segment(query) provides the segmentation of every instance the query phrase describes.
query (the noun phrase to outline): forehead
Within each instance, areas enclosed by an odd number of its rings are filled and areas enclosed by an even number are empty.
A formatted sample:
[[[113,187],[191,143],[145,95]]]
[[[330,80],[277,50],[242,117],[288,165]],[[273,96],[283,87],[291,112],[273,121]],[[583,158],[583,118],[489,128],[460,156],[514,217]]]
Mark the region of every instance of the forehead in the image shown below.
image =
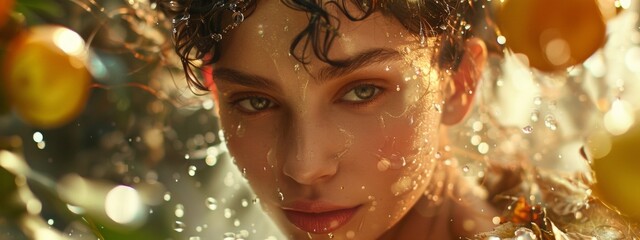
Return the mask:
[[[297,35],[308,26],[309,16],[308,12],[293,10],[278,0],[267,0],[265,1],[258,1],[254,12],[242,23],[228,34],[222,44],[222,51],[220,59],[216,66],[236,69],[245,72],[260,74],[268,74],[268,70],[276,69],[285,65],[289,67],[299,64],[289,53],[292,42]],[[340,24],[337,37],[330,47],[329,58],[334,59],[346,59],[360,53],[376,48],[397,49],[412,43],[416,43],[416,37],[412,34],[395,19],[376,12],[363,20],[354,22],[348,19],[336,7],[327,6],[327,12],[336,18]],[[307,66],[311,71],[327,64],[318,60],[312,52],[314,47],[309,45],[307,49],[310,62]],[[301,41],[299,48],[303,45],[305,41]],[[259,67],[266,67],[266,69],[259,69]]]

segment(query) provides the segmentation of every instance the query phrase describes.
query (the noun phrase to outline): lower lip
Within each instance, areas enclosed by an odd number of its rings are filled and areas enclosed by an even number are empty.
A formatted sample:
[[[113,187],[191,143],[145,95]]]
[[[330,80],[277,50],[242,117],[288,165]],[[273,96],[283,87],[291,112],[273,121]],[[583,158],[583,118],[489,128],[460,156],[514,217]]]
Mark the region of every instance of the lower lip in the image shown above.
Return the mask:
[[[347,209],[342,209],[333,211],[317,213],[313,213],[288,210],[283,210],[288,220],[300,229],[307,232],[322,234],[331,232],[339,228],[348,222],[353,215],[358,211],[358,207]]]

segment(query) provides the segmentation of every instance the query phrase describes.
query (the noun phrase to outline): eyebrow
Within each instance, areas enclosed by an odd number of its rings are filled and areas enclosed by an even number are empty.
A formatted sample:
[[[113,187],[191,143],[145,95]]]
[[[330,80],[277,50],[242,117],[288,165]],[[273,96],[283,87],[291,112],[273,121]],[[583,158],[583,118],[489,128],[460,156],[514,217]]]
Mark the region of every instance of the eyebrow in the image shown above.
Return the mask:
[[[246,73],[229,68],[222,67],[214,70],[213,73],[214,79],[218,79],[223,80],[230,83],[252,88],[266,89],[275,91],[279,89],[273,83],[273,81],[261,76]]]
[[[321,68],[318,74],[316,79],[319,84],[323,83],[330,79],[332,79],[349,74],[361,68],[377,63],[386,62],[391,60],[400,59],[402,55],[397,51],[392,49],[386,48],[375,48],[362,52],[352,57],[339,61],[343,65],[335,66],[328,66]]]
[[[334,79],[351,73],[359,69],[375,63],[379,63],[401,58],[401,54],[395,50],[387,48],[373,48],[343,60],[338,61],[342,64],[338,66],[325,66],[320,69],[315,80],[318,84],[322,84],[331,79]],[[270,79],[257,75],[247,73],[229,68],[222,67],[216,69],[213,71],[214,79],[219,79],[230,83],[252,88],[257,88],[273,90],[279,90],[278,86]]]

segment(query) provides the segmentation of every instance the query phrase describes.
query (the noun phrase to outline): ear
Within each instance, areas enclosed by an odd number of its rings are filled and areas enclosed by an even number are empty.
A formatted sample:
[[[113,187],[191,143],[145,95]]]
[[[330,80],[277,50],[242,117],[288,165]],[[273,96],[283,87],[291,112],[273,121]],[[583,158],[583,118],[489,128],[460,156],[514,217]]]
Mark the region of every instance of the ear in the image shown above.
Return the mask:
[[[442,115],[442,123],[448,125],[454,125],[462,120],[469,110],[475,95],[477,85],[481,77],[486,62],[487,54],[486,46],[483,41],[477,38],[471,38],[465,42],[465,51],[458,67],[454,73],[445,93],[445,98],[444,111]]]

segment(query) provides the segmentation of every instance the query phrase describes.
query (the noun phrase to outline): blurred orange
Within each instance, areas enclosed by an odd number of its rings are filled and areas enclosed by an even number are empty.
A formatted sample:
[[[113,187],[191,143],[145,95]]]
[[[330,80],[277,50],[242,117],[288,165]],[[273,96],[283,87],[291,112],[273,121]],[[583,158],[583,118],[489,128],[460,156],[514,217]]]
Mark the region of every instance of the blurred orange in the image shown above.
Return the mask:
[[[0,2],[0,28],[3,27],[9,17],[10,14],[13,8],[15,1],[16,0],[3,0],[1,1]]]
[[[624,214],[633,217],[636,221],[640,221],[640,191],[637,189],[640,184],[640,158],[638,152],[640,145],[640,124],[637,124],[623,135],[613,137],[611,150],[606,156],[594,160],[593,166],[596,176],[597,182],[594,187],[595,194],[608,203],[616,207]]]
[[[506,39],[506,45],[515,52],[527,55],[530,66],[546,72],[551,72],[561,70],[584,61],[605,43],[605,23],[596,0],[507,0],[497,12],[497,22],[502,34]]]
[[[86,66],[86,50],[83,39],[73,31],[57,26],[46,25],[31,28],[20,33],[9,43],[2,70],[5,75],[1,84],[9,103],[22,119],[29,124],[42,128],[54,128],[66,123],[77,116],[82,110],[88,96],[90,81],[90,75]]]

